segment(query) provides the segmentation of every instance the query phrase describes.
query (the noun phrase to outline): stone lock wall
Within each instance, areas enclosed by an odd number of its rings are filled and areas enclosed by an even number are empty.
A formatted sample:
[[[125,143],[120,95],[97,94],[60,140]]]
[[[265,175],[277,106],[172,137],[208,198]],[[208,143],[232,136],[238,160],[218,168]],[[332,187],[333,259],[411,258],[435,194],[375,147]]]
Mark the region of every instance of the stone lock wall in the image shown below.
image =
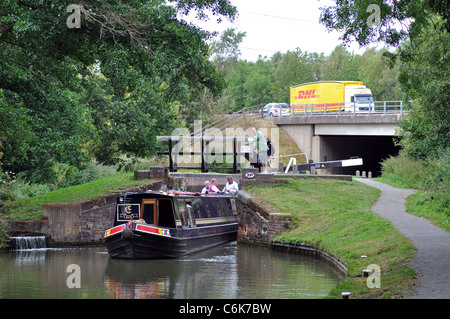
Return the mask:
[[[102,240],[105,230],[111,227],[113,223],[117,198],[124,192],[143,192],[149,189],[158,190],[165,181],[153,179],[146,185],[119,191],[106,195],[87,200],[65,205],[43,205],[43,215],[48,221],[49,235],[54,243],[80,244],[87,243],[94,243]]]
[[[238,241],[246,243],[265,245],[270,245],[271,237],[278,232],[287,228],[292,222],[291,214],[285,214],[274,211],[273,208],[264,205],[256,201],[248,192],[240,190],[238,196],[239,199],[238,218],[239,229],[238,234]]]
[[[111,227],[115,212],[115,202],[98,207],[92,208],[87,210],[83,210],[83,204],[55,205],[44,205],[43,210],[48,217],[49,233],[52,241],[56,243],[94,243],[102,240],[104,232],[107,228]]]
[[[51,204],[42,206],[43,218],[40,220],[12,221],[10,233],[14,235],[36,235],[43,234],[48,236],[49,240],[52,245],[68,245],[99,243],[102,240],[105,230],[112,226],[114,218],[116,202],[117,198],[124,192],[143,192],[150,189],[155,190],[159,190],[166,181],[163,179],[156,179],[149,180],[147,184],[114,192],[110,194],[68,204]]]

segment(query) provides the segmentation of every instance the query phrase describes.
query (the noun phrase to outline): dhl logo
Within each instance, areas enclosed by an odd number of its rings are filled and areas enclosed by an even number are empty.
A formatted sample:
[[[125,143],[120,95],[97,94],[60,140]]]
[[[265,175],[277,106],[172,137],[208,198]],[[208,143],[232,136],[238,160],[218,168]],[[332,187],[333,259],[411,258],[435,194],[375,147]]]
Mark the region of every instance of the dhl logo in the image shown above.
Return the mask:
[[[307,91],[302,90],[300,91],[298,91],[298,95],[297,99],[304,99],[317,98],[320,96],[315,94],[315,90],[305,90]]]

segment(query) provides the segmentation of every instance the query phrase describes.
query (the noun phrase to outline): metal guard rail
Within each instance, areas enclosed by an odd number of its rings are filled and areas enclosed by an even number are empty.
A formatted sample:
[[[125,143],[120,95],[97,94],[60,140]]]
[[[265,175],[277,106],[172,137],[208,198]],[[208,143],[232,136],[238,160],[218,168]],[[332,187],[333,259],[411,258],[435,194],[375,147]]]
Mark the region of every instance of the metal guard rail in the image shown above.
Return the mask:
[[[291,105],[289,115],[282,115],[285,116],[310,115],[326,115],[330,114],[337,115],[346,115],[351,114],[355,115],[360,114],[403,114],[405,111],[403,101],[373,101],[375,102],[368,103],[367,110],[361,111],[356,111],[358,104],[353,102],[351,107],[353,111],[344,111],[345,105],[347,103],[331,103],[321,104],[318,107],[317,104],[309,104]],[[281,113],[281,108],[279,112]],[[367,105],[365,102],[364,105]]]

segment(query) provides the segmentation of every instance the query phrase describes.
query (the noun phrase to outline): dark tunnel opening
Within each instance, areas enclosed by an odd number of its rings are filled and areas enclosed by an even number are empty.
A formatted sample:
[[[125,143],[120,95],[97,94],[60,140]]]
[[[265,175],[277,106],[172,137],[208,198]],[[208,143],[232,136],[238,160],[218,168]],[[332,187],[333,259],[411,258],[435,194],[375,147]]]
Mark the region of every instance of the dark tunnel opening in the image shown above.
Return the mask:
[[[394,140],[392,136],[321,136],[322,151],[323,157],[319,161],[327,161],[347,159],[356,156],[363,159],[363,165],[361,166],[346,167],[333,169],[332,173],[336,174],[355,175],[356,170],[362,171],[371,172],[373,177],[380,176],[381,172],[381,162],[385,159],[398,154],[400,147],[395,145]]]

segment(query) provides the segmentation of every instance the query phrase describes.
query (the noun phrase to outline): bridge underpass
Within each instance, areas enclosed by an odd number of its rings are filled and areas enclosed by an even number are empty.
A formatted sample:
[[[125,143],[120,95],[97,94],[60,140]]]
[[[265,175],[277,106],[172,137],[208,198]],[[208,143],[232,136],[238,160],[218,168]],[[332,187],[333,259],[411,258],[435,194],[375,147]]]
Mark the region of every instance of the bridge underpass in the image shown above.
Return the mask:
[[[327,173],[354,175],[356,170],[372,172],[373,176],[379,176],[381,169],[380,162],[387,158],[398,154],[399,147],[395,146],[393,139],[398,122],[403,115],[399,114],[359,114],[355,115],[331,115],[295,116],[276,118],[272,121],[285,131],[303,152],[307,153],[309,159],[315,162],[321,162],[346,159],[357,156],[363,159],[363,166],[336,168],[327,171]]]
[[[331,173],[350,175],[354,175],[356,170],[371,172],[375,178],[377,176],[381,173],[381,167],[380,162],[390,156],[394,156],[398,154],[400,148],[394,144],[392,136],[322,136],[320,137],[323,150],[323,159],[320,161],[325,161],[343,159],[347,159],[356,156],[363,159],[363,167],[345,167],[332,169]]]

